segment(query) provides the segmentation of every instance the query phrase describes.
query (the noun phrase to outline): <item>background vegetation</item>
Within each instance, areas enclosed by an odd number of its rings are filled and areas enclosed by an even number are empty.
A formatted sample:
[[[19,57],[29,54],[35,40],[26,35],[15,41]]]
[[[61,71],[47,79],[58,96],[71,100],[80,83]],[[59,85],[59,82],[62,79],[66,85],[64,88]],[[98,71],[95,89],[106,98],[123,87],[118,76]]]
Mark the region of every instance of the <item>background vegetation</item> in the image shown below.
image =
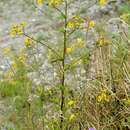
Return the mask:
[[[0,64],[0,129],[3,130],[130,130],[130,68],[129,64],[130,60],[130,53],[129,49],[130,39],[130,0],[101,0],[97,1],[81,0],[21,0],[17,1],[11,0],[1,0],[0,2],[1,32],[0,31],[1,41],[0,48],[1,50],[0,55],[1,59]]]

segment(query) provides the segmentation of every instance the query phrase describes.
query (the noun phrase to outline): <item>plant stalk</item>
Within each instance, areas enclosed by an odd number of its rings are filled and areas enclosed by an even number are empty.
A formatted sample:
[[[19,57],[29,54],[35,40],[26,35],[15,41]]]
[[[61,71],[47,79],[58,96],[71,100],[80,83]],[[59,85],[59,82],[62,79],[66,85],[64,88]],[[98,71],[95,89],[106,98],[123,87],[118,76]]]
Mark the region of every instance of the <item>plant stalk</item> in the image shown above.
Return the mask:
[[[60,122],[61,120],[60,125],[60,130],[63,130],[64,114],[65,99],[64,91],[65,83],[65,65],[66,51],[67,37],[67,0],[65,0],[65,10],[64,25],[64,37],[63,42],[64,40],[63,53],[63,58],[62,63],[63,71],[62,75],[61,84],[63,88],[61,90],[61,102],[60,106],[61,112],[61,118]]]

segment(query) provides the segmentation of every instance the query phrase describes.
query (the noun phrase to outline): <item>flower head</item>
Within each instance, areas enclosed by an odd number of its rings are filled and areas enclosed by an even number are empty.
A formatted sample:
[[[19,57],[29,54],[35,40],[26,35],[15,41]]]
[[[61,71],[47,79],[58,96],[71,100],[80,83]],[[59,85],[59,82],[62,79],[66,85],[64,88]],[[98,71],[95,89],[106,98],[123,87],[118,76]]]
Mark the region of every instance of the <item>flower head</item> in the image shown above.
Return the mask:
[[[72,53],[73,49],[74,48],[69,47],[67,48],[66,49],[66,53],[68,54]]]
[[[68,28],[74,28],[74,23],[71,21],[69,21],[67,25]]]
[[[24,42],[26,46],[26,47],[30,47],[32,44],[32,39],[28,37],[25,37]]]
[[[39,6],[41,6],[43,4],[44,0],[38,0],[36,1]]]
[[[100,6],[104,6],[106,4],[107,0],[99,0],[99,2]]]
[[[28,24],[24,21],[22,23],[21,21],[21,26],[24,27]]]
[[[76,103],[75,102],[74,100],[70,100],[68,103],[68,106],[72,106]]]
[[[90,21],[89,22],[89,27],[92,28],[95,26],[95,22],[92,20]]]
[[[76,15],[75,16],[74,15],[70,21],[69,22],[68,20],[67,27],[72,29],[75,28],[79,28],[84,21],[85,20],[81,17]]]
[[[63,2],[63,1],[64,0],[49,0],[49,5],[51,6],[55,6],[53,7],[58,6]]]
[[[23,33],[23,30],[26,25],[26,22],[22,22],[20,23],[16,23],[11,26],[10,31],[10,35],[11,37],[15,37],[16,35],[21,36],[19,35],[23,35],[24,31]]]
[[[27,56],[24,54],[20,54],[18,57],[19,62],[24,63],[25,63]]]
[[[104,36],[102,35],[100,35],[97,41],[97,45],[99,46],[110,45],[112,43],[111,40],[110,40]]]
[[[105,102],[109,102],[110,100],[110,94],[109,96],[107,90],[102,90],[98,96],[97,97],[97,101],[98,103]]]

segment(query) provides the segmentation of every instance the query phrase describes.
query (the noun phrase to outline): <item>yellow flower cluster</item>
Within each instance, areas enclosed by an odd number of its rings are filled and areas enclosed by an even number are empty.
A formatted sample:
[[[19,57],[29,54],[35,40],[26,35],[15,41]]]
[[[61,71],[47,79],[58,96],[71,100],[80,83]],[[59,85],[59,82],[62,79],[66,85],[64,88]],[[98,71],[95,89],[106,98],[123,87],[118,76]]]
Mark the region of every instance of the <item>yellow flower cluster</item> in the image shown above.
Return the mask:
[[[68,54],[68,55],[72,53],[73,53],[74,50],[78,48],[82,48],[86,46],[85,45],[84,43],[85,43],[83,39],[81,38],[77,38],[74,42],[74,44],[73,42],[71,46],[66,48],[66,54]]]
[[[68,28],[73,29],[85,29],[86,30],[87,28],[87,32],[89,28],[90,29],[94,27],[95,26],[95,22],[92,20],[87,19],[89,18],[83,18],[79,16],[73,16],[71,20],[68,21],[67,26]],[[87,27],[86,25],[87,23]]]
[[[75,105],[76,102],[73,100],[69,100],[68,102],[68,106],[70,106],[70,107]]]
[[[67,23],[67,27],[71,29],[75,28],[79,28],[80,26],[84,21],[84,19],[79,16],[73,16],[71,20]]]
[[[110,94],[109,96],[107,90],[102,90],[98,96],[97,97],[97,102],[101,103],[104,102],[109,102],[110,100]]]
[[[52,6],[60,6],[58,5],[62,4],[63,0],[49,0],[49,5]]]
[[[60,5],[61,3],[62,5],[63,0],[45,0],[47,1],[43,0],[36,0],[36,2],[38,6],[42,6],[44,2],[47,2],[49,6],[51,6],[55,7]]]
[[[20,35],[18,36],[23,35],[23,30],[26,25],[26,22],[21,22],[20,24],[18,23],[13,24],[10,29],[10,35],[11,37],[15,37],[16,35]]]
[[[18,61],[22,63],[26,63],[25,62],[27,58],[28,57],[24,54],[20,54],[18,57]]]
[[[104,37],[106,36],[100,35],[96,43],[98,46],[102,46],[111,44],[112,42],[108,39]]]

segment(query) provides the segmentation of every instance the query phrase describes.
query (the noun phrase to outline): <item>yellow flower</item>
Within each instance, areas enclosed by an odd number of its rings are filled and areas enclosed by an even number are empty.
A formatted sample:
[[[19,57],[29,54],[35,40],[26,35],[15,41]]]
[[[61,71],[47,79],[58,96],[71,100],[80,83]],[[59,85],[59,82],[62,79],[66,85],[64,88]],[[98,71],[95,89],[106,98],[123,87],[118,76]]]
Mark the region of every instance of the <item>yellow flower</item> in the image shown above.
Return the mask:
[[[18,23],[14,23],[12,26],[12,28],[13,28],[17,29],[19,25]]]
[[[97,102],[99,102],[99,104],[102,100],[102,98],[99,94],[99,96],[97,96]]]
[[[21,26],[24,27],[28,24],[24,21],[22,23],[21,21]]]
[[[95,22],[93,21],[89,21],[89,27],[92,28],[95,26]]]
[[[26,24],[27,23],[23,22],[20,24],[16,23],[11,26],[10,33],[9,33],[11,37],[15,37],[17,35],[23,35],[23,26],[24,28]]]
[[[74,100],[70,100],[68,103],[68,106],[72,106],[76,103],[75,102]]]
[[[64,1],[62,0],[49,0],[49,5],[52,6],[58,6]]]
[[[81,22],[79,23],[84,22],[84,19],[81,17],[77,15],[76,15],[71,18],[75,21]]]
[[[11,37],[15,37],[17,34],[18,24],[14,24],[13,26],[12,24],[10,31],[10,35]]]
[[[75,114],[71,114],[69,118],[69,121],[71,121],[75,120],[76,117]]]
[[[17,63],[15,62],[14,61],[12,65],[13,69],[16,69],[17,67]]]
[[[80,18],[80,16],[76,15],[74,17],[73,15],[73,19],[79,20]]]
[[[36,1],[39,6],[41,6],[43,4],[44,0],[38,0]]]
[[[110,101],[110,97],[107,92],[107,90],[102,90],[101,92],[97,97],[97,102],[101,103],[102,102],[109,102]]]
[[[110,40],[101,35],[101,37],[100,35],[97,41],[97,45],[100,46],[108,45],[112,43]]]
[[[69,21],[67,25],[69,29],[70,28],[79,28],[84,21],[84,19],[79,16],[73,16],[71,20]]]
[[[72,53],[73,49],[71,47],[67,47],[69,48],[66,48],[66,53],[68,54]]]
[[[75,27],[79,27],[81,23],[78,21],[75,22]]]
[[[17,29],[17,34],[19,35],[23,35],[23,29],[21,27]]]
[[[74,28],[74,24],[71,20],[69,23],[68,21],[67,27],[70,28]]]
[[[26,55],[22,54],[20,55],[19,55],[18,59],[21,63],[25,63],[26,59]]]
[[[29,37],[25,37],[25,40],[24,41],[26,46],[29,47],[31,45],[32,41]]]
[[[103,46],[105,43],[105,38],[104,37],[100,37],[98,40],[98,44],[99,46]]]
[[[83,39],[81,38],[77,38],[77,47],[83,48],[85,44],[84,43]]]
[[[100,6],[104,6],[106,4],[107,0],[99,0],[99,2]]]
[[[11,51],[10,48],[5,48],[2,50],[5,55],[8,55],[10,52]]]

